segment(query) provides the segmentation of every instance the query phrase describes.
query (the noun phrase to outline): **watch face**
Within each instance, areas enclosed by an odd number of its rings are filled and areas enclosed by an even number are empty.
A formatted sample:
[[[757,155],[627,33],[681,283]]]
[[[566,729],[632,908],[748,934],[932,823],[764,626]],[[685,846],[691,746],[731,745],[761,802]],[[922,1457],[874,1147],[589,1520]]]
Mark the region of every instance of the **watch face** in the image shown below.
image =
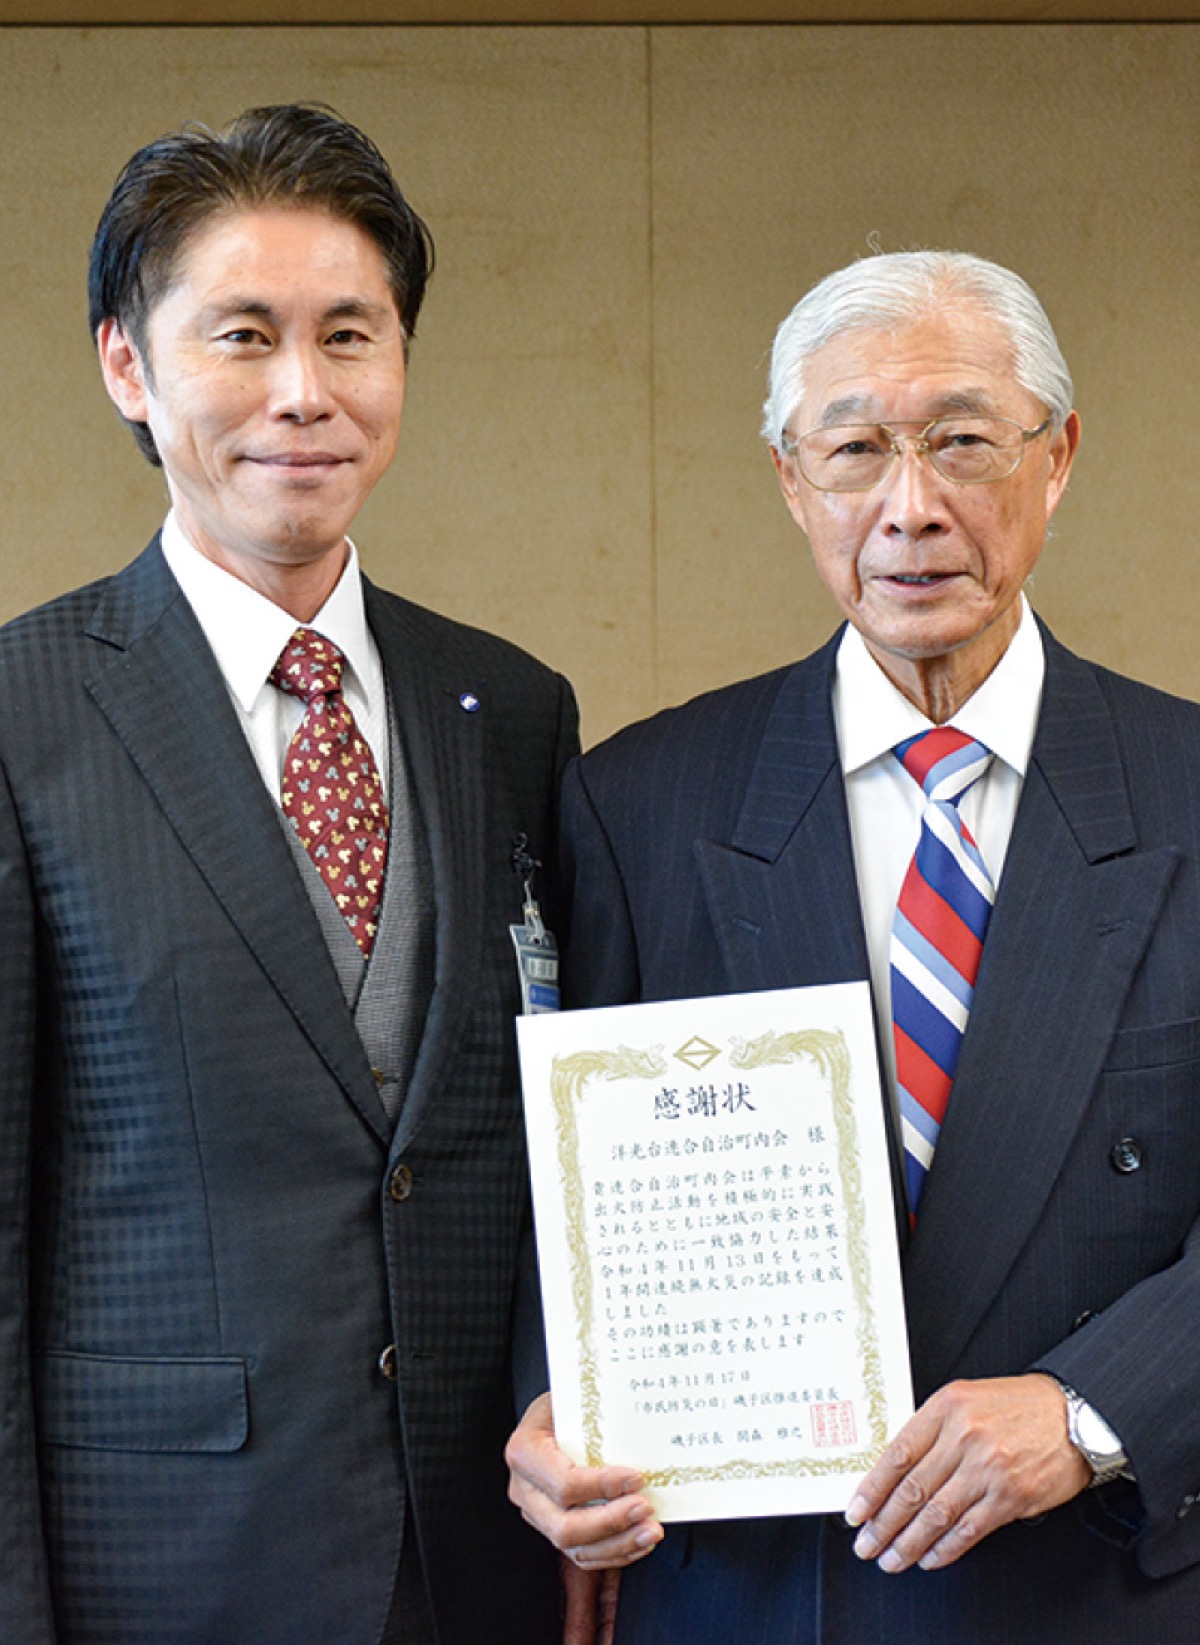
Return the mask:
[[[1126,1459],[1117,1436],[1093,1408],[1081,1400],[1073,1411],[1073,1439],[1097,1472],[1114,1467],[1124,1467]]]

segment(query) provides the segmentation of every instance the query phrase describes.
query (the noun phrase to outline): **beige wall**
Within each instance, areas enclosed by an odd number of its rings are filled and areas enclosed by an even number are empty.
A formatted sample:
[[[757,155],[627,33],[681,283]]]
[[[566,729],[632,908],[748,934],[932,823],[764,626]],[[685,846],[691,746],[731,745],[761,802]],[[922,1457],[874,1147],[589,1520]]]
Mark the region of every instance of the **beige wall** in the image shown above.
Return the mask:
[[[121,24],[489,24],[693,24],[975,22],[1056,23],[1133,21],[1143,23],[1200,19],[1200,0],[0,0],[0,24],[66,24],[86,26]]]
[[[1036,582],[1035,602],[1067,641],[1115,666],[1185,693],[1200,694],[1190,538],[1200,509],[1200,463],[1190,450],[1200,388],[1194,291],[1200,236],[1200,25],[632,28],[9,29],[1,31],[0,298],[5,316],[3,484],[8,539],[0,570],[0,617],[123,563],[158,524],[162,490],[107,406],[85,335],[83,277],[90,232],[117,168],[137,144],[191,116],[219,122],[249,103],[302,96],[325,98],[376,136],[437,235],[440,262],[415,355],[401,456],[357,530],[370,573],[416,598],[511,635],[567,671],[579,686],[589,740],[660,704],[799,655],[827,633],[835,617],[783,507],[756,431],[764,355],[776,322],[812,279],[869,248],[951,243],[1014,264],[1043,294],[1076,375],[1085,447]]]

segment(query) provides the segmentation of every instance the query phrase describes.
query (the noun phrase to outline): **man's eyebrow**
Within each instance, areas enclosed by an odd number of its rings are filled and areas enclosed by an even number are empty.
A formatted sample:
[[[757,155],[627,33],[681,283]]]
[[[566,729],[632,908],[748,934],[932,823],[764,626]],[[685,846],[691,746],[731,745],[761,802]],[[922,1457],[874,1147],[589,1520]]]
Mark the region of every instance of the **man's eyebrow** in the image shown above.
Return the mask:
[[[361,318],[379,325],[395,312],[393,303],[377,303],[361,297],[347,297],[337,301],[328,308],[321,317],[324,323],[346,318]]]
[[[205,305],[200,309],[197,318],[202,327],[235,316],[245,316],[270,320],[274,317],[274,311],[269,304],[259,299],[234,294]]]
[[[818,426],[825,427],[849,421],[869,421],[868,412],[877,402],[874,397],[863,393],[842,396],[826,404],[822,411]]]
[[[931,403],[935,409],[934,414],[956,412],[967,414],[1000,415],[999,404],[992,393],[981,387],[969,387],[941,395]]]

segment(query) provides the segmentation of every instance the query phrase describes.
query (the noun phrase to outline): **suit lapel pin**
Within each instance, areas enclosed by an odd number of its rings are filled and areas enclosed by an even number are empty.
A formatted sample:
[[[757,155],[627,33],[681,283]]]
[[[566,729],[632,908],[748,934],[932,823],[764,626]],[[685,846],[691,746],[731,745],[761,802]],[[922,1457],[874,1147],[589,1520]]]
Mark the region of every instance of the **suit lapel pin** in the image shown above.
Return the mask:
[[[477,695],[472,692],[468,691],[462,693],[458,699],[460,707],[467,713],[475,713],[481,708],[481,702]]]

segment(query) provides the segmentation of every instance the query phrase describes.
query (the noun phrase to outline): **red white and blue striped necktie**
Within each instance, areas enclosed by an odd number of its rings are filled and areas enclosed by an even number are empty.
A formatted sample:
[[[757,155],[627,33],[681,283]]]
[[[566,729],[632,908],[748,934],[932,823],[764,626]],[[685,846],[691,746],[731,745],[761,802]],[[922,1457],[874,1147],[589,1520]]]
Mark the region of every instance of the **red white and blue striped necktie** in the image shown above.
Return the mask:
[[[957,807],[968,790],[983,776],[993,757],[984,746],[952,727],[937,727],[897,745],[895,755],[925,792],[919,842],[901,888],[893,926],[891,950],[892,1009],[897,1079],[910,1214],[914,1221],[942,1124],[970,1011],[982,948],[994,898],[994,885]]]

